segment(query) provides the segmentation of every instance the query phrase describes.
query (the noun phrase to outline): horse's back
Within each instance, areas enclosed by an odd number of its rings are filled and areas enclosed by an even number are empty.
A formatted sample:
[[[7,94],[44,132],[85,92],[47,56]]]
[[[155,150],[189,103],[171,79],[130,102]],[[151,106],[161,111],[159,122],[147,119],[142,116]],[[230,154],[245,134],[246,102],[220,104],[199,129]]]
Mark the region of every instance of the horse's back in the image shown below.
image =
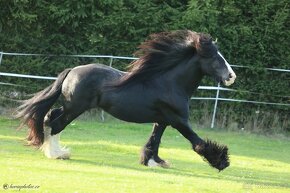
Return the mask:
[[[90,107],[88,108],[94,107],[97,105],[96,103],[102,91],[103,86],[108,83],[119,79],[124,73],[124,72],[118,70],[101,64],[88,64],[86,65],[78,66],[72,69],[70,73],[67,76],[63,83],[62,88],[62,95],[64,96],[66,103],[78,103],[78,105],[85,105]],[[70,105],[76,105],[72,104]]]
[[[79,79],[87,81],[93,80],[97,80],[102,81],[100,80],[112,81],[121,77],[125,72],[120,71],[114,68],[101,64],[86,64],[88,65],[84,65],[78,66],[72,69],[70,74],[69,75]]]

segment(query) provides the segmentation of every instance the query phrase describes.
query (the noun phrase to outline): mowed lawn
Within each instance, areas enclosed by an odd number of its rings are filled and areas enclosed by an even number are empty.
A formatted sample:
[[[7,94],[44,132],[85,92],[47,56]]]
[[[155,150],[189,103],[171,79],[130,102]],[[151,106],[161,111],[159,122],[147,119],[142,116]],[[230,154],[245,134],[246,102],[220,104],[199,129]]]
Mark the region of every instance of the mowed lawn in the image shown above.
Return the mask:
[[[77,120],[67,127],[62,136],[62,143],[71,149],[72,155],[71,160],[49,160],[38,150],[23,145],[26,129],[16,132],[17,122],[0,117],[0,192],[19,192],[15,186],[27,186],[19,191],[22,192],[46,192],[57,193],[66,192],[70,193],[77,192],[82,193],[88,192],[107,193],[114,192],[151,193],[174,192],[178,193],[203,192],[211,193],[216,192],[236,192],[275,192],[279,193],[290,192],[290,139],[285,137],[273,137],[259,136],[253,134],[206,129],[194,129],[203,138],[209,138],[229,146],[231,163],[230,167],[221,172],[212,168],[191,150],[190,144],[175,130],[168,128],[163,137],[159,155],[171,163],[171,168],[167,169],[159,168],[149,168],[139,164],[139,158],[140,150],[146,141],[151,131],[151,124],[132,124],[116,121],[102,123],[98,122]],[[3,185],[9,188],[4,190]],[[35,189],[30,188],[36,185]]]

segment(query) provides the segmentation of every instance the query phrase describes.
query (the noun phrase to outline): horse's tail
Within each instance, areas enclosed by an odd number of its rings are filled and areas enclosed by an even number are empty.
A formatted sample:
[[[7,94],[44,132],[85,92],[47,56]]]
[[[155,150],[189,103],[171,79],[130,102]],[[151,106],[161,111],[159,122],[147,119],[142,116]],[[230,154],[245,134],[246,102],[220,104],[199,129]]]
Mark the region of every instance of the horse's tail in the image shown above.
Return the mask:
[[[31,98],[27,100],[23,101],[23,104],[17,108],[15,118],[20,118],[22,122],[19,128],[22,128],[25,124],[30,128],[29,133],[27,137],[28,144],[33,146],[40,147],[43,143],[44,139],[43,126],[44,122],[44,118],[47,113],[58,98],[60,96],[61,92],[62,85],[64,80],[71,69],[67,69],[60,73],[55,82],[43,90],[37,93]]]

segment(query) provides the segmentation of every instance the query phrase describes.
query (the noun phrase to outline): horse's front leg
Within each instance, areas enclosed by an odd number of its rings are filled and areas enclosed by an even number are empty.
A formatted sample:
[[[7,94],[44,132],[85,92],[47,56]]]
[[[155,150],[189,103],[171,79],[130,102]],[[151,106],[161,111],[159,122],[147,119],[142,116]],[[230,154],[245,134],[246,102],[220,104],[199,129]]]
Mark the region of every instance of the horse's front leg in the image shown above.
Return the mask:
[[[159,166],[167,168],[169,165],[166,161],[162,160],[158,155],[158,152],[160,141],[166,127],[166,125],[154,123],[153,128],[151,135],[148,140],[148,141],[143,148],[141,152],[141,158],[140,163],[146,166]]]
[[[229,160],[227,152],[228,150],[227,146],[217,144],[217,143],[210,140],[204,140],[199,137],[191,128],[187,121],[186,122],[173,125],[172,126],[178,130],[181,134],[191,142],[193,150],[200,155],[204,157],[211,166],[219,170],[220,171],[224,169],[229,166]]]

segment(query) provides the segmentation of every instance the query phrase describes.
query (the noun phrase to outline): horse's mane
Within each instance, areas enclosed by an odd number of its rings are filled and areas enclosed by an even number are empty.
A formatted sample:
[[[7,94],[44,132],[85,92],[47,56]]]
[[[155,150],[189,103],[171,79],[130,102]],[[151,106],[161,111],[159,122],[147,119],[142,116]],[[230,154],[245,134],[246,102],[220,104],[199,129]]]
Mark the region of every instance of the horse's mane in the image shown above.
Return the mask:
[[[138,47],[140,49],[134,55],[140,58],[131,63],[130,68],[127,74],[122,77],[119,81],[115,82],[112,86],[117,87],[128,85],[137,81],[143,81],[150,80],[154,76],[158,75],[171,69],[182,62],[190,59],[196,54],[200,55],[204,57],[209,57],[216,53],[216,47],[212,42],[212,38],[206,34],[194,32],[187,30],[177,30],[179,31],[168,32],[164,32],[150,35],[148,40],[147,40]]]

